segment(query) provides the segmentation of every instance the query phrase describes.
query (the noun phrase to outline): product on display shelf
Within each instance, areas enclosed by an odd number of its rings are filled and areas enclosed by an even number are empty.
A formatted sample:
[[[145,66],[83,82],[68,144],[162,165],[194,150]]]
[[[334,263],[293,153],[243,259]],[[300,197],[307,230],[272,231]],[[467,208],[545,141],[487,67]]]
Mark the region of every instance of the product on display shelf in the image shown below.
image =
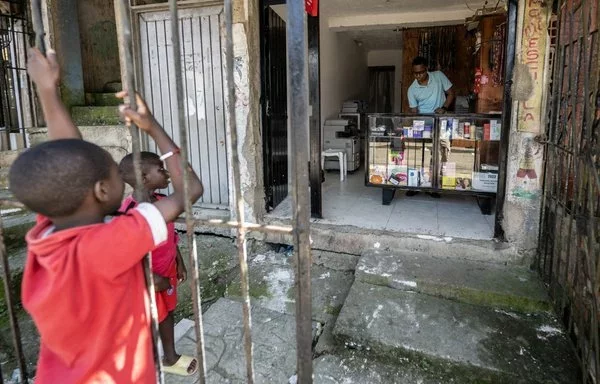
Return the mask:
[[[399,150],[390,150],[389,155],[389,159],[388,164],[391,165],[403,165],[404,163],[404,152]]]
[[[413,129],[417,131],[421,131],[424,130],[425,125],[425,121],[423,120],[414,120],[413,123]]]
[[[385,166],[379,166],[375,165],[377,166],[370,166],[369,169],[369,182],[373,184],[385,184],[387,170],[386,172],[387,167]]]
[[[486,141],[490,141],[491,139],[491,127],[490,123],[485,123],[483,129],[483,140]]]
[[[388,180],[391,184],[400,186],[401,185],[406,186],[407,184],[408,177],[407,173],[407,167],[405,166],[402,166],[398,167],[390,167]]]
[[[442,176],[442,188],[445,189],[455,189],[456,187],[456,177],[452,176]]]
[[[426,168],[422,168],[420,172],[420,186],[423,187],[430,187],[432,186],[430,169]]]
[[[409,168],[408,171],[408,186],[418,187],[419,185],[419,171],[415,169]]]
[[[472,186],[473,190],[481,191],[486,192],[497,192],[498,175],[496,173],[486,172],[473,172],[472,177]]]
[[[496,120],[491,120],[490,123],[490,140],[493,141],[499,141],[501,137],[501,123]]]
[[[472,180],[470,174],[469,176],[463,175],[459,175],[461,176],[456,177],[456,182],[455,189],[458,190],[471,190],[472,188]]]

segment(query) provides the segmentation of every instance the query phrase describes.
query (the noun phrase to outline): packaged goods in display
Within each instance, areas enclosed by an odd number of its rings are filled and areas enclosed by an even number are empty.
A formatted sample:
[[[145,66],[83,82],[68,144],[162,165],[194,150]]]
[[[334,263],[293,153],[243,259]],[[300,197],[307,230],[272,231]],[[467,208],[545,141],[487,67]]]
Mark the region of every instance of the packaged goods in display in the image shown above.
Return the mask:
[[[500,140],[501,136],[501,123],[497,120],[490,120],[490,140],[492,141],[496,141]]]
[[[498,177],[497,173],[485,172],[473,172],[472,179],[473,184],[472,187],[474,190],[486,192],[491,192],[495,193],[497,189]]]
[[[442,188],[445,189],[455,189],[456,185],[456,177],[447,176],[443,176],[442,179]]]
[[[391,165],[403,165],[404,163],[404,151],[396,150],[390,150],[389,155],[389,159],[388,164]]]
[[[419,171],[415,169],[410,168],[409,170],[408,168],[408,186],[416,187],[419,186]]]
[[[420,186],[423,187],[431,187],[432,185],[431,177],[431,173],[429,169],[427,168],[422,168],[420,172]]]
[[[467,176],[465,175],[461,175],[457,177],[456,178],[456,182],[455,189],[458,190],[471,190],[472,188],[472,182],[471,175]]]
[[[388,180],[391,184],[401,186],[407,186],[408,174],[407,176],[408,171],[406,166],[401,166],[399,167],[389,167],[389,175]]]
[[[384,184],[386,183],[387,175],[387,167],[385,166],[379,166],[375,165],[375,166],[371,165],[369,169],[369,182],[373,184]]]

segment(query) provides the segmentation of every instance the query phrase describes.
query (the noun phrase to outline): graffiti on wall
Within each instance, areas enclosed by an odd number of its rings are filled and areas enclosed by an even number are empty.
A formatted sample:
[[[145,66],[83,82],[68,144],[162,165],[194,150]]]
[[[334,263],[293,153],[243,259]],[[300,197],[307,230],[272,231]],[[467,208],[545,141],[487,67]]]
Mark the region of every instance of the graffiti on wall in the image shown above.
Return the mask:
[[[538,0],[529,0],[525,2],[525,9],[523,15],[523,24],[520,57],[521,64],[527,67],[531,86],[529,94],[526,98],[519,100],[517,130],[521,132],[537,133],[541,132],[541,124],[543,93],[544,84],[543,79],[546,56],[548,17],[549,10],[547,5],[548,1]],[[520,84],[514,84],[518,87]]]
[[[518,164],[518,168],[514,177],[512,192],[512,197],[531,200],[538,198],[542,182],[541,177],[542,162],[543,162],[541,146],[537,145],[532,138],[523,138],[521,146],[524,149],[519,158]]]

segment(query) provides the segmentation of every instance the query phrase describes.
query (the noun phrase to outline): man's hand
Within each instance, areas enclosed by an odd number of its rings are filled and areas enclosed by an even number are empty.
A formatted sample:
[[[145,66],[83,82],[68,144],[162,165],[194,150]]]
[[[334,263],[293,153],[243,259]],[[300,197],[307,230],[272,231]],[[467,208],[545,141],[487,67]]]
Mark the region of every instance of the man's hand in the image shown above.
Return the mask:
[[[40,92],[48,90],[56,90],[59,83],[60,75],[60,69],[57,61],[56,52],[53,50],[48,50],[46,58],[37,48],[30,48],[29,50],[27,68],[28,66],[28,73]]]
[[[165,277],[157,275],[158,274],[153,274],[154,285],[156,293],[157,292],[164,291],[170,288],[171,287],[169,279]]]
[[[442,107],[438,108],[435,111],[436,114],[443,114],[447,112],[446,108]]]
[[[180,283],[184,282],[187,278],[187,270],[180,252],[178,248],[177,250],[177,256],[176,260],[177,264],[177,274],[178,282]]]
[[[146,103],[140,95],[136,93],[137,111],[132,110],[129,105],[120,105],[119,110],[125,119],[127,124],[133,123],[144,131],[150,133],[152,130],[160,127],[156,120],[148,108]],[[123,99],[128,96],[127,90],[116,93],[116,97]]]

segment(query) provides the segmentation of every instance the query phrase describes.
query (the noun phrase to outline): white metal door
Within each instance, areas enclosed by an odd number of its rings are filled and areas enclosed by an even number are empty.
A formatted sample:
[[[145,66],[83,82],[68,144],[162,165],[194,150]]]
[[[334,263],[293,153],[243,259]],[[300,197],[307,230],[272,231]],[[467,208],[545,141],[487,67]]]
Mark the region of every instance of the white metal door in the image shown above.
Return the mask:
[[[189,133],[189,160],[204,184],[204,195],[194,206],[208,208],[229,209],[229,183],[224,91],[225,86],[223,48],[221,30],[222,6],[187,9],[180,10],[179,14],[180,22],[182,66],[181,70],[173,69],[170,19],[168,11],[140,12],[138,22],[140,39],[141,71],[144,96],[158,121],[163,125],[175,142],[179,142],[178,116],[174,101],[176,96],[175,75],[183,76],[185,99],[184,105]],[[150,151],[157,151],[155,144],[150,142]]]

